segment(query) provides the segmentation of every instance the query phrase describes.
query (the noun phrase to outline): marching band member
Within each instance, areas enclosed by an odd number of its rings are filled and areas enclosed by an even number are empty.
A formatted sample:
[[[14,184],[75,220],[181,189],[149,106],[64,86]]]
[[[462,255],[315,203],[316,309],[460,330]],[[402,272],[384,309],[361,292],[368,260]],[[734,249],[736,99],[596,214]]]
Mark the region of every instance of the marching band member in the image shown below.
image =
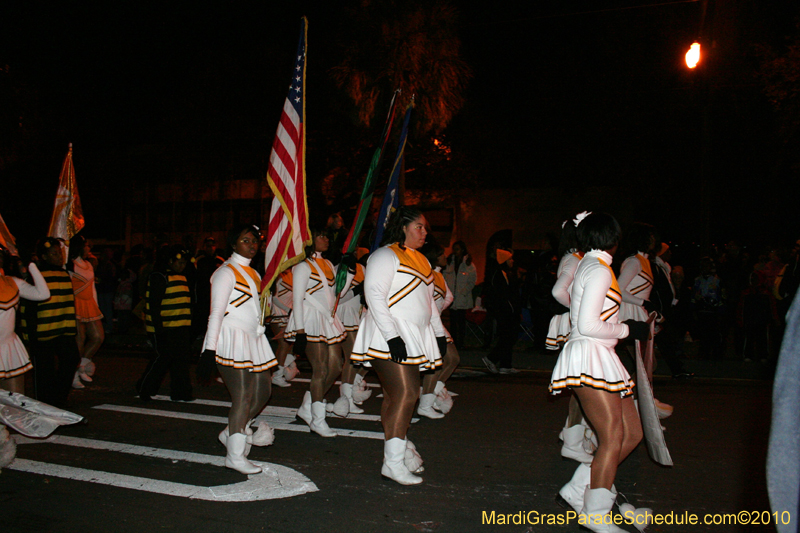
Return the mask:
[[[272,384],[281,387],[291,387],[290,381],[296,377],[299,372],[297,368],[295,356],[291,353],[291,345],[284,337],[284,333],[292,307],[293,296],[292,289],[293,280],[291,270],[283,270],[273,285],[274,295],[271,300],[271,316],[269,320],[270,328],[277,343],[276,358],[278,362],[278,367],[272,374]]]
[[[228,418],[228,425],[219,435],[219,440],[227,447],[226,466],[245,474],[261,473],[261,467],[247,460],[250,445],[265,446],[273,443],[274,431],[264,422],[260,422],[255,433],[249,428],[250,422],[263,410],[271,394],[271,378],[269,370],[278,364],[265,335],[265,328],[261,323],[261,311],[258,299],[261,277],[249,264],[257,252],[260,242],[258,228],[251,225],[243,225],[230,230],[227,242],[234,252],[211,277],[211,310],[201,358],[197,371],[200,381],[209,381],[216,367],[231,395],[232,403]]]
[[[75,310],[78,329],[77,340],[81,361],[74,377],[72,387],[78,389],[84,389],[82,381],[91,382],[95,371],[95,364],[92,359],[104,342],[105,331],[101,323],[103,316],[99,308],[95,283],[95,273],[92,264],[86,260],[90,249],[86,240],[81,236],[76,236],[71,239],[69,250],[69,259],[67,267],[72,283],[75,299]]]
[[[74,295],[69,275],[64,268],[64,254],[60,239],[48,237],[40,242],[37,252],[40,261],[38,267],[50,292],[50,298],[40,301],[22,300],[22,321],[23,339],[27,342],[34,367],[34,390],[36,399],[60,407],[66,403],[80,358],[76,341],[77,328],[75,316]]]
[[[346,337],[342,344],[344,359],[341,375],[340,396],[332,406],[332,412],[338,416],[345,417],[350,413],[359,414],[364,413],[363,409],[359,408],[354,401],[353,395],[354,385],[358,370],[351,362],[352,350],[362,316],[363,307],[361,297],[363,293],[364,269],[361,264],[356,263],[356,271],[349,288],[341,298],[336,309],[336,315],[342,323],[346,333]]]
[[[581,462],[569,483],[560,489],[559,496],[580,514],[583,525],[596,532],[624,532],[604,518],[611,510],[616,498],[616,491],[613,485],[618,466],[640,442],[642,437],[641,422],[632,398],[634,383],[614,351],[617,341],[629,336],[645,341],[649,334],[649,325],[634,320],[619,324],[618,316],[621,299],[619,287],[610,265],[618,246],[621,231],[615,219],[608,214],[590,214],[581,221],[577,229],[579,248],[587,252],[577,268],[571,293],[570,312],[572,330],[553,370],[550,387],[554,395],[570,387],[578,398],[584,413],[598,436],[598,446],[591,466]]]
[[[336,432],[329,427],[325,421],[326,411],[324,397],[342,371],[342,342],[347,336],[341,321],[333,314],[336,301],[335,286],[335,273],[333,265],[320,255],[329,248],[329,240],[325,231],[313,230],[313,243],[306,248],[306,259],[292,268],[293,287],[293,308],[284,334],[287,340],[294,343],[293,352],[298,355],[306,354],[312,367],[312,376],[309,390],[305,394],[297,416],[305,421],[314,432],[325,437],[336,437]]]
[[[384,392],[381,416],[385,439],[382,475],[401,484],[408,485],[422,483],[422,478],[415,475],[405,464],[406,451],[412,448],[406,437],[415,405],[420,393],[420,370],[435,370],[442,366],[441,352],[446,352],[446,335],[433,296],[433,271],[427,259],[417,251],[424,243],[427,234],[425,218],[417,208],[403,206],[392,213],[385,231],[382,246],[371,255],[367,265],[364,284],[367,310],[360,326],[353,350],[352,359],[374,368],[382,384]]]
[[[460,358],[453,339],[448,332],[446,351],[442,354],[443,362],[442,368],[434,374],[426,375],[423,381],[423,394],[426,389],[425,385],[427,380],[435,382],[433,393],[435,397],[432,407],[445,415],[452,409],[453,400],[445,384],[460,362]],[[445,256],[443,247],[433,242],[428,242],[420,250],[434,267],[434,299],[440,314],[452,304],[454,297],[442,273],[442,268],[447,267],[447,260]],[[417,413],[432,418],[441,418],[435,410],[432,417],[430,411],[423,410],[421,405]]]
[[[29,263],[28,270],[34,283],[30,284],[24,281],[21,276],[13,275],[12,259],[5,249],[0,247],[0,389],[21,394],[25,393],[24,378],[23,374],[33,368],[27,350],[15,332],[16,318],[16,309],[21,298],[33,301],[44,301],[50,297],[50,292],[44,278],[34,263]]]
[[[557,270],[557,280],[552,290],[552,294],[558,303],[569,309],[570,305],[570,294],[575,273],[584,254],[578,250],[576,229],[581,220],[591,213],[584,212],[577,215],[575,219],[566,221],[562,225],[562,230],[559,246],[559,251],[561,258]],[[563,442],[561,452],[562,456],[586,463],[591,463],[593,456],[586,451],[584,443],[589,435],[588,445],[590,449],[594,446],[591,442],[592,430],[586,426],[577,398],[572,394],[569,404],[569,413],[565,426],[559,435]],[[571,325],[569,311],[552,317],[550,324],[546,342],[546,348],[552,350],[560,350],[569,337]]]

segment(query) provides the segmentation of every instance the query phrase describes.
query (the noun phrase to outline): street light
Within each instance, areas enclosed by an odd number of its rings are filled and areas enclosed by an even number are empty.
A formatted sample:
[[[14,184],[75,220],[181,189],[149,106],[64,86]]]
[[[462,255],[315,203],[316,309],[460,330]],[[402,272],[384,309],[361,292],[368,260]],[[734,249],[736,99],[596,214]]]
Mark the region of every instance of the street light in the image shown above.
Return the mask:
[[[696,67],[699,62],[700,58],[700,44],[695,41],[685,55],[685,60],[688,68],[692,69]]]

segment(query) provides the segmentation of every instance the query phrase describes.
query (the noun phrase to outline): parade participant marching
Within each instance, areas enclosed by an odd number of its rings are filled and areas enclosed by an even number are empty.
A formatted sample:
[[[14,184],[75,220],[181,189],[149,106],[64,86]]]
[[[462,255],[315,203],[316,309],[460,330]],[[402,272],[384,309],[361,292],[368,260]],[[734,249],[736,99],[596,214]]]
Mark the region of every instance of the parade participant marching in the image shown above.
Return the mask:
[[[559,246],[559,253],[561,257],[557,270],[557,280],[552,290],[552,294],[556,301],[568,309],[565,313],[552,316],[546,341],[546,348],[550,350],[560,350],[569,337],[571,326],[569,309],[570,305],[570,294],[575,273],[584,254],[578,250],[576,229],[581,220],[591,213],[582,211],[575,219],[565,221],[562,225],[562,230]],[[591,442],[592,430],[586,426],[577,398],[572,394],[569,404],[569,413],[565,426],[559,435],[563,442],[561,452],[562,456],[589,464],[594,457],[585,450],[584,443],[589,434],[589,448],[594,446]]]
[[[362,316],[363,307],[361,295],[363,294],[364,268],[360,263],[355,264],[356,271],[348,289],[340,299],[336,310],[336,314],[346,331],[346,337],[342,344],[344,359],[341,375],[340,396],[332,406],[332,412],[338,416],[345,417],[350,413],[359,414],[365,412],[355,404],[353,396],[354,383],[360,371],[351,362],[351,354]]]
[[[274,293],[271,300],[271,314],[269,318],[270,329],[277,344],[275,353],[278,365],[272,374],[272,384],[281,387],[291,387],[290,383],[299,373],[295,357],[291,352],[292,346],[284,337],[284,332],[292,309],[293,295],[292,288],[293,282],[291,270],[283,270],[271,289]]]
[[[137,391],[141,400],[148,401],[157,393],[166,374],[170,373],[170,396],[173,401],[193,401],[191,380],[189,367],[190,361],[192,306],[191,292],[186,277],[182,274],[190,257],[190,252],[178,245],[159,248],[154,269],[149,278],[145,295],[146,330],[154,348],[154,354],[137,383]]]
[[[435,398],[430,409],[422,409],[422,398],[417,413],[432,418],[441,418],[434,410],[431,417],[431,411],[435,409],[446,415],[452,409],[453,403],[452,397],[445,385],[447,381],[459,364],[460,358],[452,337],[447,333],[447,345],[446,350],[442,355],[443,363],[441,368],[433,374],[427,374],[423,381],[423,397],[430,386],[430,382],[434,384],[433,394]],[[447,264],[447,260],[444,254],[444,249],[435,242],[427,242],[420,250],[434,267],[434,298],[439,314],[449,307],[454,300],[454,296],[444,278],[442,270]]]
[[[273,430],[264,422],[260,422],[254,434],[250,428],[250,422],[263,410],[271,394],[271,376],[268,370],[278,365],[265,334],[265,327],[260,323],[261,311],[258,298],[261,277],[250,266],[251,259],[257,254],[260,241],[258,228],[251,225],[240,225],[228,233],[228,244],[234,252],[211,277],[211,305],[202,356],[197,369],[198,379],[202,382],[209,382],[216,367],[230,393],[232,402],[228,417],[228,425],[219,435],[219,440],[227,447],[226,466],[245,474],[261,473],[261,467],[249,461],[247,457],[251,445],[264,446],[272,444],[274,437]]]
[[[20,275],[15,275],[12,258],[5,248],[0,247],[0,389],[17,393],[24,394],[24,373],[33,368],[24,345],[15,332],[16,318],[16,309],[21,298],[31,301],[45,301],[51,296],[44,278],[34,263],[28,264],[28,271],[34,283],[30,284],[22,280]]]
[[[69,275],[64,268],[64,254],[60,240],[48,236],[40,242],[37,252],[40,259],[38,267],[50,292],[50,297],[42,301],[23,300],[22,309],[22,320],[23,338],[28,344],[34,367],[34,391],[36,399],[61,408],[66,402],[80,358],[76,341],[77,327],[75,316],[74,295]]]
[[[639,340],[647,340],[650,326],[638,321],[618,322],[619,305],[621,301],[620,290],[610,265],[619,243],[620,229],[615,219],[608,214],[591,214],[581,221],[577,229],[579,249],[587,251],[576,272],[571,293],[570,312],[572,330],[553,371],[550,388],[554,395],[570,387],[578,398],[584,413],[598,437],[598,446],[591,467],[581,462],[569,483],[560,489],[559,496],[580,514],[581,524],[596,532],[619,532],[623,530],[610,523],[607,516],[616,500],[614,481],[618,466],[642,440],[642,426],[632,398],[634,383],[614,351],[617,340],[630,336]]]
[[[75,374],[72,386],[77,389],[84,389],[82,381],[91,382],[95,371],[95,364],[92,359],[104,342],[105,333],[102,324],[103,314],[100,312],[95,285],[95,275],[93,265],[86,259],[90,252],[90,248],[86,240],[81,236],[75,236],[70,240],[69,257],[67,267],[72,283],[75,299],[75,310],[78,330],[77,341],[81,359],[79,367]]]
[[[622,302],[620,308],[620,320],[625,321],[631,319],[639,321],[646,321],[650,313],[658,311],[657,306],[650,299],[655,281],[651,257],[655,257],[654,249],[656,244],[654,228],[650,224],[640,223],[635,223],[626,237],[628,254],[620,267],[619,283],[621,290]],[[655,399],[657,410],[660,418],[667,418],[673,413],[673,407]]]
[[[297,415],[308,424],[312,431],[324,437],[336,437],[336,432],[330,428],[325,420],[326,412],[324,397],[342,370],[342,343],[346,336],[344,327],[333,311],[336,302],[334,266],[320,254],[328,250],[329,242],[326,232],[314,229],[312,233],[313,241],[306,249],[306,259],[292,268],[293,287],[293,308],[284,334],[288,342],[294,342],[293,351],[296,355],[306,355],[312,367],[312,376],[309,390],[305,394]]]
[[[384,398],[381,410],[381,418],[385,436],[384,460],[381,472],[383,476],[405,485],[421,483],[423,478],[414,475],[404,462],[406,451],[411,446],[406,437],[415,405],[420,393],[420,370],[435,370],[443,365],[440,353],[446,351],[446,335],[433,296],[433,271],[427,259],[417,251],[424,243],[427,234],[425,217],[416,208],[404,206],[396,210],[389,219],[380,248],[371,255],[365,273],[365,296],[368,309],[361,323],[353,350],[352,360],[361,362],[375,369],[383,387]]]

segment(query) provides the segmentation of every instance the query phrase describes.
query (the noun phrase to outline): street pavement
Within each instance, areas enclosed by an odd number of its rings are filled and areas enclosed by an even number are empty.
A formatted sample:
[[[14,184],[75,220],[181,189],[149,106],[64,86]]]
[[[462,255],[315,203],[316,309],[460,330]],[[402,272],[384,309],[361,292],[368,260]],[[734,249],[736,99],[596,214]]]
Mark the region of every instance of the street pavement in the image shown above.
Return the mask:
[[[267,472],[249,478],[223,466],[224,450],[216,436],[226,423],[229,397],[223,384],[195,388],[196,402],[169,402],[169,383],[162,387],[163,398],[144,403],[134,396],[133,385],[146,364],[146,355],[135,342],[110,342],[97,357],[96,381],[71,394],[69,409],[86,417],[88,423],[59,428],[52,439],[35,443],[19,438],[17,461],[0,473],[0,532],[277,531],[365,532],[580,531],[578,523],[541,525],[534,522],[544,514],[568,518],[552,497],[571,476],[578,463],[560,459],[558,434],[566,417],[568,397],[547,394],[548,370],[556,357],[523,348],[515,353],[515,366],[527,369],[516,375],[489,375],[480,364],[481,350],[464,351],[460,368],[447,387],[458,394],[452,412],[440,420],[419,419],[408,433],[425,461],[424,484],[407,488],[380,477],[383,447],[378,387],[364,404],[365,415],[356,419],[329,418],[329,425],[341,433],[335,438],[321,438],[293,417],[308,383],[296,382],[289,388],[276,388],[263,418],[276,428],[274,445],[251,450],[250,458],[265,463]],[[710,514],[769,511],[764,470],[770,415],[771,381],[744,378],[756,374],[737,362],[727,362],[724,378],[707,377],[700,365],[692,369],[700,376],[687,381],[656,375],[654,386],[656,397],[674,406],[674,414],[662,423],[674,466],[665,468],[651,461],[643,444],[620,466],[615,487],[638,507],[650,507],[660,515]],[[651,525],[646,531],[775,531],[770,525]],[[336,386],[327,397],[330,402],[339,394]],[[300,379],[310,378],[306,368]],[[367,380],[377,386],[374,374]]]

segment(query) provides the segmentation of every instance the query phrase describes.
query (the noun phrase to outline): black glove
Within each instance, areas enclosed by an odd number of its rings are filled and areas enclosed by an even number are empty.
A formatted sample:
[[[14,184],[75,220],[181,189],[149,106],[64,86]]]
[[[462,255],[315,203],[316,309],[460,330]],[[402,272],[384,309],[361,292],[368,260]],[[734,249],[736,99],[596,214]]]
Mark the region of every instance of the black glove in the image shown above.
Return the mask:
[[[307,346],[307,333],[298,333],[295,338],[294,347],[293,345],[292,351],[296,356],[300,356],[305,355],[306,350]]]
[[[652,302],[649,300],[644,300],[643,305],[648,314],[648,315],[654,312],[658,313],[660,314],[659,310],[654,302]]]
[[[200,357],[196,370],[196,376],[198,381],[202,384],[208,384],[213,377],[216,370],[216,352],[213,350],[204,350]]]
[[[346,253],[348,254],[344,254],[340,262],[343,265],[347,267],[348,272],[352,273],[356,273],[356,268],[357,260],[354,254],[350,253]]]
[[[391,360],[397,363],[401,363],[407,360],[407,354],[405,342],[399,336],[388,340],[389,349],[390,349]]]
[[[439,349],[441,355],[443,358],[447,350],[447,338],[445,337],[436,337],[437,345]]]
[[[630,338],[644,342],[648,340],[650,333],[650,326],[645,322],[630,319],[623,322],[625,324],[629,326],[629,333],[628,338]]]

